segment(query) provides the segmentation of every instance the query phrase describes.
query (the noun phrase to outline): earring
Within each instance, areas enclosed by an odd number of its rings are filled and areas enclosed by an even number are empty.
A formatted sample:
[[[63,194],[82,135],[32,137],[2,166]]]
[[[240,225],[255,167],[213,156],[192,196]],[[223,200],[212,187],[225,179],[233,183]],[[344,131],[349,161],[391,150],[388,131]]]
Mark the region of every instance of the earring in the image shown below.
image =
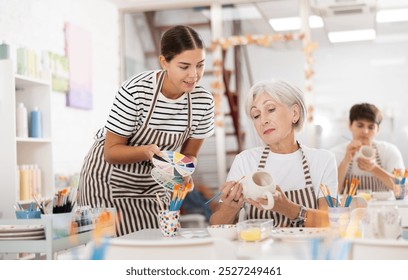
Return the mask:
[[[297,120],[293,120],[293,124],[296,124],[297,122]]]

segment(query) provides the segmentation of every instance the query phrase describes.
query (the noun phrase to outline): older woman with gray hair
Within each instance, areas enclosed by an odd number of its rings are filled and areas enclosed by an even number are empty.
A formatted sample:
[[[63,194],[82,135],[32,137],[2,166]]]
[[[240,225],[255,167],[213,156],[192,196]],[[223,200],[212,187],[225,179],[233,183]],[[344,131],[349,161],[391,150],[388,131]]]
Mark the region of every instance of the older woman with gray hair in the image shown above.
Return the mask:
[[[334,155],[327,150],[310,148],[296,141],[295,132],[301,130],[306,120],[306,108],[303,93],[296,87],[285,81],[260,81],[250,89],[246,104],[246,110],[264,146],[247,149],[236,156],[233,162],[226,182],[221,188],[221,198],[217,209],[210,218],[210,224],[226,224],[235,223],[238,219],[274,219],[275,226],[286,227],[319,227],[328,225],[327,204],[325,199],[319,188],[320,184],[324,184],[333,194],[337,190],[337,169]],[[266,202],[265,198],[251,199],[244,197],[242,184],[237,182],[241,177],[252,173],[258,170],[264,170],[271,174],[277,186],[274,196],[274,207],[270,210],[265,210],[262,206]]]

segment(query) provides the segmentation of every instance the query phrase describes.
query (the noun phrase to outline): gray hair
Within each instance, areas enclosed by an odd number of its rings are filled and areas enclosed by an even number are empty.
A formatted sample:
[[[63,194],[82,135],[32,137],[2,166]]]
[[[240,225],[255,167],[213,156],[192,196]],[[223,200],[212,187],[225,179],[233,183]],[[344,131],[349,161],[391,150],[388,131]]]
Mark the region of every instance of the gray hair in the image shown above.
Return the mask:
[[[300,89],[293,85],[285,81],[279,80],[276,81],[262,81],[258,82],[251,87],[249,91],[245,105],[247,115],[250,116],[250,111],[253,104],[254,99],[258,94],[265,93],[272,97],[275,101],[281,103],[285,104],[289,107],[296,104],[300,107],[299,119],[294,125],[294,129],[299,132],[302,128],[306,119],[307,112],[303,93]]]

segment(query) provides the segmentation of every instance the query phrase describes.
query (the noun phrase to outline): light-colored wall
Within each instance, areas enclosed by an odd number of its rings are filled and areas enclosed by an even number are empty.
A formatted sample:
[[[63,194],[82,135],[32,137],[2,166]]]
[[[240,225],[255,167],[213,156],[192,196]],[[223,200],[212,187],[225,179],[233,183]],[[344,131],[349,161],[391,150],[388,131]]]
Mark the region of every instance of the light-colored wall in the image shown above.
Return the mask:
[[[119,63],[119,24],[117,7],[109,1],[103,0],[14,0],[10,1],[0,0],[0,41],[5,41],[15,47],[22,46],[33,49],[52,51],[61,54],[65,54],[64,49],[65,40],[64,25],[67,21],[81,27],[89,32],[92,38],[92,78],[93,110],[84,110],[66,107],[65,95],[57,92],[52,92],[52,128],[54,168],[54,173],[65,173],[69,174],[79,172],[84,157],[93,142],[93,135],[98,128],[103,126],[118,87]]]
[[[356,103],[367,102],[375,104],[384,113],[384,120],[381,126],[378,138],[392,142],[401,150],[405,163],[408,164],[408,126],[405,111],[408,106],[408,78],[408,42],[384,43],[363,42],[348,44],[339,44],[324,48],[318,48],[314,54],[314,68],[315,74],[313,78],[315,114],[315,123],[321,125],[322,133],[316,141],[318,147],[329,148],[336,144],[346,141],[343,136],[352,136],[348,130],[348,113],[351,106]],[[272,79],[287,79],[302,88],[304,84],[304,60],[302,51],[288,50],[277,51],[269,48],[250,46],[251,67],[255,80]],[[302,135],[308,145],[307,138]],[[253,145],[250,141],[249,146]]]
[[[403,154],[404,162],[408,165],[408,148],[406,144],[408,139],[408,128],[407,119],[404,113],[408,105],[408,78],[408,42],[400,42],[398,43],[381,43],[341,44],[331,48],[322,49],[317,51],[315,57],[316,64],[315,91],[318,104],[317,112],[319,116],[316,122],[321,122],[325,141],[321,144],[325,147],[330,146],[337,141],[332,136],[343,134],[350,135],[347,126],[349,108],[356,103],[367,102],[375,104],[383,112],[384,120],[380,127],[378,138],[390,141],[397,145]]]
[[[52,93],[52,107],[54,151],[54,172],[59,173],[74,173],[80,170],[83,158],[92,143],[93,134],[104,123],[119,83],[119,24],[117,8],[109,1],[101,0],[42,0],[32,1],[28,0],[10,1],[0,0],[0,39],[17,46],[22,46],[53,51],[59,53],[64,53],[64,23],[68,21],[80,26],[92,33],[93,51],[93,93],[94,99],[93,110],[87,111],[65,107],[65,95],[58,93]],[[408,132],[404,110],[408,107],[406,95],[408,91],[408,81],[405,76],[408,71],[408,42],[390,44],[363,43],[334,45],[328,48],[318,48],[314,55],[315,61],[313,85],[315,89],[316,122],[322,125],[323,129],[322,137],[317,142],[322,147],[327,148],[342,140],[340,136],[347,133],[346,122],[348,110],[353,103],[365,101],[372,102],[384,111],[387,118],[381,128],[381,138],[389,140],[398,145],[404,155],[404,161],[408,163],[408,150],[407,144]],[[302,88],[304,80],[303,68],[304,64],[301,48],[297,51],[281,49],[277,50],[251,46],[249,52],[254,79],[280,78],[290,80]]]

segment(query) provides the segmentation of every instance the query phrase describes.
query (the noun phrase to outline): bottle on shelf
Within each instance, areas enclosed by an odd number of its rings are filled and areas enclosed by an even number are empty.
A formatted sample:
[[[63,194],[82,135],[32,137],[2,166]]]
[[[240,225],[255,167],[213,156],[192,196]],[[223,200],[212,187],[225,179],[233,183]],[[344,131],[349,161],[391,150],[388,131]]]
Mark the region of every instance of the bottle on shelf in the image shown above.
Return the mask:
[[[25,138],[28,137],[28,115],[27,110],[23,103],[19,102],[17,108],[17,112],[16,121],[17,119],[16,126],[16,133],[17,137],[21,137]]]
[[[41,176],[41,170],[37,164],[33,164],[35,165],[32,165],[33,172],[32,177],[33,175],[33,180],[32,193],[38,197],[41,197]]]
[[[42,194],[42,187],[41,170],[38,164],[25,164],[17,167],[18,171],[18,178],[19,187],[17,191],[18,195],[18,199],[23,201],[32,200],[33,194],[40,198]]]
[[[37,138],[41,138],[42,136],[42,126],[41,113],[38,108],[36,106],[30,114],[30,122],[29,133],[29,137]]]
[[[0,59],[9,59],[10,57],[10,46],[6,43],[3,41],[0,45]]]
[[[30,170],[28,165],[22,165],[20,168],[20,200],[28,200],[30,199],[32,194],[31,189],[31,183],[32,179]]]

